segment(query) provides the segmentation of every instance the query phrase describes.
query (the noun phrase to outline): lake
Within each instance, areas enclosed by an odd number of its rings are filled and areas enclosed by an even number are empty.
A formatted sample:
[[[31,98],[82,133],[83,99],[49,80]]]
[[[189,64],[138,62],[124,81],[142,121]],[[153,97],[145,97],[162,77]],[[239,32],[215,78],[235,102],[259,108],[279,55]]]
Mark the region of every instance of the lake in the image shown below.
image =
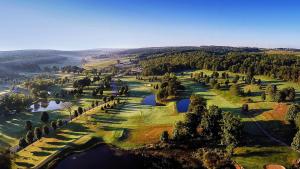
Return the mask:
[[[125,152],[112,149],[110,146],[106,145],[100,145],[93,148],[84,152],[80,153],[73,154],[67,157],[60,162],[58,164],[55,168],[56,169],[139,169],[143,168],[143,164],[132,155],[129,154]]]
[[[190,101],[190,99],[182,99],[176,102],[177,110],[179,112],[187,112],[189,107]]]
[[[155,94],[152,94],[147,96],[143,99],[142,104],[147,105],[156,106],[156,99]]]
[[[48,101],[50,102],[41,101],[43,102],[39,102],[32,105],[29,107],[33,110],[30,112],[35,112],[48,111],[57,110],[61,109],[61,105],[64,103],[60,101]]]

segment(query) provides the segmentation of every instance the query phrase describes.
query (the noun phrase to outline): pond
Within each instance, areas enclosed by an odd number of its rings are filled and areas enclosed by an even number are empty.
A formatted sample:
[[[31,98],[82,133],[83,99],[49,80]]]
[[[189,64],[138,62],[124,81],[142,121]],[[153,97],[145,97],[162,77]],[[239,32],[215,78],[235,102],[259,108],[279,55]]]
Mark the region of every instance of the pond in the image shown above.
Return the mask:
[[[87,151],[85,152],[73,154],[67,157],[60,162],[58,164],[55,168],[56,169],[90,169],[138,169],[143,168],[143,167],[142,163],[137,160],[134,156],[127,153],[112,149],[107,145],[100,145]]]
[[[39,102],[32,105],[29,107],[33,110],[30,112],[35,112],[48,111],[57,110],[61,109],[61,105],[64,103],[60,101],[41,101],[43,102]]]
[[[156,98],[154,94],[152,94],[147,96],[143,99],[142,104],[147,105],[156,106]]]
[[[189,107],[190,101],[190,99],[182,99],[176,102],[177,110],[179,112],[187,112]]]

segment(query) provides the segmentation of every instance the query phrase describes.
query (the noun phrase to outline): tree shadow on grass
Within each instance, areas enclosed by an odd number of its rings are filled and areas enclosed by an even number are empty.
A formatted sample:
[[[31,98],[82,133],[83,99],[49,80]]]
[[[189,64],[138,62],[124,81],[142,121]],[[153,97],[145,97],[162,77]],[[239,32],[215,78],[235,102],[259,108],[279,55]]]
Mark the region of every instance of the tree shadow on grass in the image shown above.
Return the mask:
[[[282,154],[282,152],[281,151],[271,150],[263,150],[265,151],[260,151],[254,152],[256,151],[241,153],[243,154],[233,155],[236,157],[242,157],[246,158],[249,157],[249,158],[254,156],[265,157],[269,157],[271,153],[272,154]]]
[[[58,146],[62,146],[67,144],[67,142],[60,142],[62,141],[55,142],[51,141],[53,142],[45,142],[48,144]]]
[[[26,168],[32,168],[34,165],[30,163],[24,162],[15,162],[16,165]]]
[[[288,145],[290,145],[291,142],[295,134],[292,127],[290,125],[283,123],[283,121],[276,120],[272,120],[264,121],[260,120],[255,122],[251,121],[245,121],[243,122],[244,126],[244,131],[245,133],[243,139],[242,138],[243,145],[250,146],[272,146],[281,145],[280,143],[269,137],[261,130],[261,128],[270,136]],[[260,127],[256,126],[259,125]]]
[[[31,153],[35,156],[49,156],[51,153],[43,151],[34,151]]]
[[[40,147],[41,150],[46,151],[56,151],[60,148],[54,147]]]

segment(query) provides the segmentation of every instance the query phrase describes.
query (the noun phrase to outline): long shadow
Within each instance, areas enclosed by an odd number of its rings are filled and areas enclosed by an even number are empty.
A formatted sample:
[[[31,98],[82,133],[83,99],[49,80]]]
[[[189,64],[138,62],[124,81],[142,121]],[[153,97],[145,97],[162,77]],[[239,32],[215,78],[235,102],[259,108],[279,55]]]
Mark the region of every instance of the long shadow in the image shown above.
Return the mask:
[[[257,124],[261,126],[270,136],[287,144],[290,145],[295,134],[294,130],[290,125],[286,124],[281,121],[277,120],[271,120],[267,121],[256,121],[256,125],[255,122],[251,121],[247,121],[243,122],[244,126],[244,133],[245,131],[244,137],[242,140],[246,146],[269,146],[280,145],[280,143],[279,143],[274,140],[269,138],[257,125]]]
[[[242,154],[236,155],[233,156],[238,157],[251,157],[255,156],[266,157],[270,156],[270,154],[278,154],[282,153],[282,152],[274,150],[267,150],[267,151],[251,152],[247,152]]]
[[[34,165],[30,163],[24,162],[15,162],[17,165],[23,167],[28,168],[32,168]]]
[[[51,145],[62,146],[67,144],[67,142],[63,142],[59,141],[60,142],[46,142],[46,143]]]
[[[46,152],[42,151],[34,151],[31,153],[35,156],[49,156],[51,153]]]
[[[46,151],[55,151],[59,149],[60,148],[54,147],[56,148],[46,147],[40,147],[41,150]]]

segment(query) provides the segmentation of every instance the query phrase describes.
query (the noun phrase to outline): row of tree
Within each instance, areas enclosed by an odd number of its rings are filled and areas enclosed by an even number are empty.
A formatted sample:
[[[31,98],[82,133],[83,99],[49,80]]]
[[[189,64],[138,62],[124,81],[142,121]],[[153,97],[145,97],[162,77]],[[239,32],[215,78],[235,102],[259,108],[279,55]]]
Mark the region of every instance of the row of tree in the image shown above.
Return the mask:
[[[188,139],[196,138],[196,137],[201,139],[209,140],[215,143],[220,143],[226,146],[237,146],[239,143],[241,138],[243,126],[239,118],[233,115],[232,113],[228,112],[223,113],[221,109],[214,105],[207,108],[206,100],[198,95],[192,95],[190,99],[191,102],[189,108],[189,112],[185,114],[185,117],[183,121],[179,121],[175,126],[174,135],[174,139],[180,141]]]
[[[145,59],[139,62],[143,68],[143,75],[161,75],[167,72],[176,72],[189,69],[207,69],[217,71],[228,70],[235,73],[243,73],[251,76],[256,75],[266,75],[275,78],[280,78],[280,79],[298,82],[300,81],[300,58],[293,55],[271,54],[264,53],[258,52],[228,52],[220,54],[212,51],[201,51],[183,52],[179,52],[170,54],[166,53],[167,54],[154,55]]]
[[[292,127],[296,132],[296,133],[291,144],[291,147],[296,150],[299,151],[300,151],[300,105],[298,104],[291,104],[288,108],[285,118],[290,123]]]

